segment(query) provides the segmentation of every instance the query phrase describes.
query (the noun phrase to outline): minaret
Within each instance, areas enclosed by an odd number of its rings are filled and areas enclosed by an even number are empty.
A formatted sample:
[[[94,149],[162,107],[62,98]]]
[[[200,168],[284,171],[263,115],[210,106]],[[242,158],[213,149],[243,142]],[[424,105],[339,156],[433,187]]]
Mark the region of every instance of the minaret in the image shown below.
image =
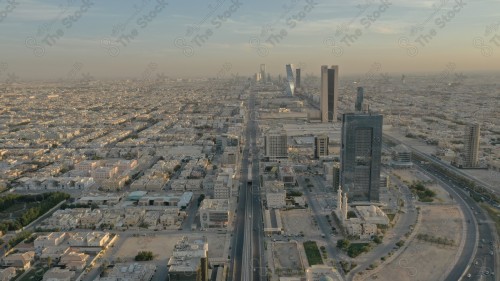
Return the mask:
[[[337,209],[339,213],[340,215],[342,211],[342,191],[341,186],[339,186],[337,194]]]
[[[348,202],[347,198],[347,194],[348,193],[344,192],[343,204],[342,205],[343,209],[342,212],[342,216],[344,220],[347,220],[348,205],[347,200]]]

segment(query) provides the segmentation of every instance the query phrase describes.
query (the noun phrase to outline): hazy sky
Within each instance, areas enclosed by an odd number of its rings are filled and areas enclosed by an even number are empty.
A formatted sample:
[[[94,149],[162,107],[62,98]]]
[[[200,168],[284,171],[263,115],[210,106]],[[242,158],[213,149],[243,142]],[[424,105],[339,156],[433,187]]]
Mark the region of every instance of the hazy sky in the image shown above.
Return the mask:
[[[313,0],[209,0],[146,0],[142,1],[70,0],[0,0],[0,81],[5,81],[13,72],[19,79],[42,78],[74,78],[86,74],[96,78],[105,77],[141,76],[148,71],[173,77],[200,76],[248,75],[257,72],[260,64],[265,63],[270,74],[285,73],[285,63],[300,64],[306,73],[319,74],[320,64],[339,64],[341,74],[366,73],[376,64],[381,72],[395,73],[426,72],[439,72],[445,70],[450,62],[460,71],[498,70],[500,59],[500,0],[494,0],[391,0],[387,1]]]

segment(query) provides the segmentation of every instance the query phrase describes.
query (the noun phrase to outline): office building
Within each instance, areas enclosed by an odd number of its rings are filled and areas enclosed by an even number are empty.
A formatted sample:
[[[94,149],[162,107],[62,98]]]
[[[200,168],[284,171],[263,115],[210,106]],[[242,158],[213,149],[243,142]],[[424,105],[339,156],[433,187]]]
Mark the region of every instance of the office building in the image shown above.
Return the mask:
[[[314,142],[314,157],[315,159],[319,159],[321,157],[328,156],[328,146],[329,140],[328,136],[324,135],[320,135],[322,136],[316,136]]]
[[[356,112],[360,112],[364,109],[363,108],[364,90],[363,87],[358,87],[357,90],[357,96],[355,106],[355,110]]]
[[[383,116],[378,114],[374,115],[370,114],[356,114],[351,113],[343,115],[342,126],[341,159],[341,184],[349,195],[350,201],[360,201],[379,202],[380,168],[381,164],[382,134]]]
[[[266,134],[264,138],[265,156],[267,158],[271,161],[278,161],[279,159],[288,158],[288,154],[287,135],[283,130],[282,132],[270,132]]]
[[[294,77],[293,68],[291,64],[287,64],[286,67],[287,80],[287,84],[286,91],[288,96],[293,96],[295,91],[295,81]]]
[[[338,66],[333,66],[329,67],[325,65],[321,66],[321,89],[320,102],[321,120],[323,123],[332,122],[336,122],[337,118],[338,108],[338,98],[339,94],[338,89]]]
[[[300,88],[301,86],[301,69],[299,68],[296,69],[295,82],[295,88]]]
[[[479,124],[470,124],[465,126],[464,145],[464,152],[463,150],[464,158],[464,162],[463,167],[469,168],[478,167],[478,154],[479,150],[480,132],[480,128]]]

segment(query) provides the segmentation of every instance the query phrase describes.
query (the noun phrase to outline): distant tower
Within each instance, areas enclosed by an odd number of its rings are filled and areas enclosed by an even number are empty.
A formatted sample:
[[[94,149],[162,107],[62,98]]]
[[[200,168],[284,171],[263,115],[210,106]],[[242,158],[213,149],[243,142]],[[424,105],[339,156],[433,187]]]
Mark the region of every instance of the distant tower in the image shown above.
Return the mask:
[[[342,189],[340,186],[337,192],[337,209],[340,214],[342,211]]]
[[[378,114],[347,113],[343,115],[342,122],[341,151],[341,184],[345,192],[348,192],[352,201],[358,201],[379,202],[379,193],[381,162],[383,116]]]
[[[403,73],[401,80],[404,85],[406,81],[406,78],[404,74]]]
[[[287,95],[289,96],[293,96],[295,91],[295,81],[293,67],[291,64],[286,64],[286,68],[287,80]]]
[[[364,90],[364,88],[362,87],[357,87],[357,96],[355,106],[355,111],[357,112],[361,112],[363,109]]]
[[[348,206],[348,201],[347,194],[348,193],[344,192],[344,196],[342,205],[343,209],[342,212],[342,216],[343,220],[347,220]]]
[[[330,68],[324,64],[321,68],[321,90],[320,101],[321,121],[324,123],[333,122],[337,122],[338,104],[338,98],[339,94],[338,89],[338,66],[335,65]]]
[[[464,145],[464,167],[468,167],[472,168],[478,166],[478,157],[480,137],[480,128],[479,124],[475,123],[476,124],[470,124],[465,126]]]
[[[266,66],[265,64],[261,64],[260,67],[260,74],[262,81],[263,79],[265,83],[266,76],[267,78],[266,71]]]
[[[320,135],[322,136],[316,136],[314,142],[314,158],[317,159],[320,157],[328,156],[328,146],[329,140],[328,136],[324,135]]]
[[[300,79],[301,81],[301,70],[302,69],[298,68],[297,67],[296,72],[295,78],[296,78],[295,82],[295,86],[296,88],[300,88],[301,86]]]

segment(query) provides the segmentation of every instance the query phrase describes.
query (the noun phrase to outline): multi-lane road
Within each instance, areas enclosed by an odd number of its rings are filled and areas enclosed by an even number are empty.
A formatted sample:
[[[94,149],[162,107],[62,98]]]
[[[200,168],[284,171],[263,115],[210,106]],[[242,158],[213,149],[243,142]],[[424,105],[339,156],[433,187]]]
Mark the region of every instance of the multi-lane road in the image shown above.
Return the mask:
[[[448,274],[445,280],[500,280],[495,269],[498,269],[498,242],[494,232],[495,230],[493,223],[480,207],[478,203],[471,198],[467,190],[468,187],[455,179],[448,176],[433,166],[429,164],[414,160],[413,162],[418,169],[441,184],[449,193],[454,199],[462,211],[466,223],[465,242],[464,247],[454,266]],[[434,164],[441,165],[440,161],[426,155],[422,155],[421,152],[413,150],[413,152],[418,154]],[[400,142],[396,139],[389,137],[393,141]]]
[[[258,148],[256,144],[257,132],[258,127],[254,117],[255,115],[255,98],[254,93],[251,93],[248,103],[248,117],[245,136],[245,148],[243,149],[241,167],[241,178],[240,188],[238,192],[238,205],[236,209],[236,215],[229,273],[230,280],[259,280],[266,275],[265,265],[263,259],[263,229],[260,193]]]

